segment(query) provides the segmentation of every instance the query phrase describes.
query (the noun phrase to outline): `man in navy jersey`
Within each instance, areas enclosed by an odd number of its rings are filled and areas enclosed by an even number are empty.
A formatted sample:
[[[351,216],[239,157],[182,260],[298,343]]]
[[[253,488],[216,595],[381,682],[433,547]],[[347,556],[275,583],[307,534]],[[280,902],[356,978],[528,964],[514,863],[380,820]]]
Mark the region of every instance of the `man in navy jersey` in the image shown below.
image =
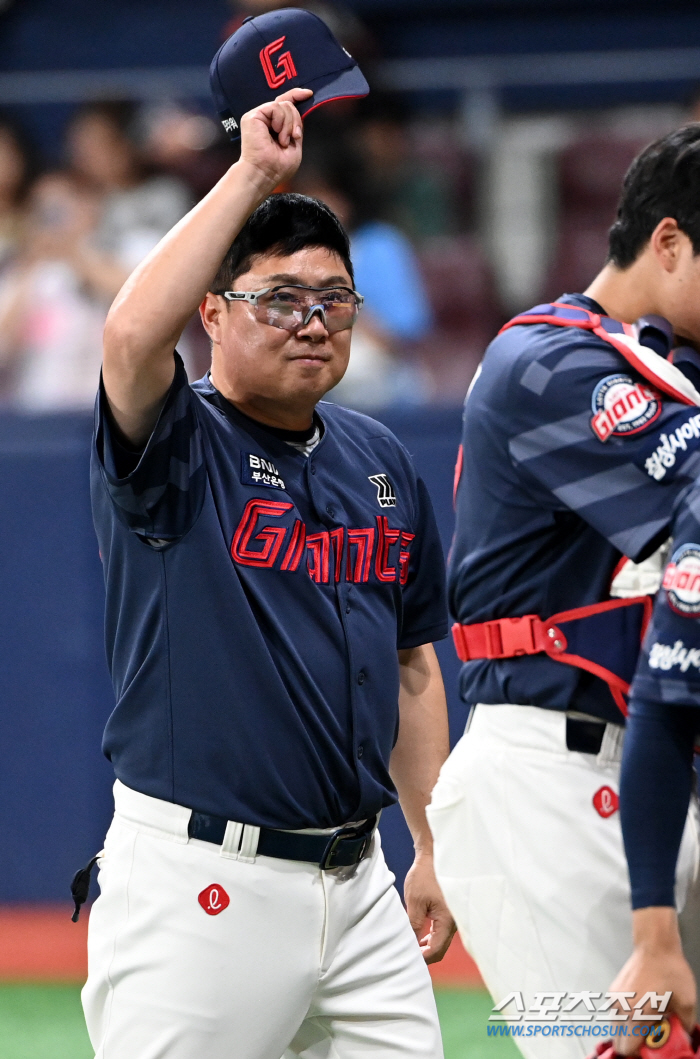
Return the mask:
[[[603,994],[631,950],[630,893],[618,812],[619,770],[626,699],[663,563],[658,548],[667,540],[674,506],[700,470],[700,357],[684,344],[700,339],[700,126],[692,124],[647,147],[629,168],[612,232],[608,262],[584,294],[567,294],[514,319],[490,345],[464,407],[463,460],[456,490],[456,527],[449,568],[449,599],[462,668],[460,691],[471,712],[466,732],[443,769],[428,813],[436,840],[435,863],[444,894],[496,1003],[516,991],[530,1018],[592,1020],[584,992]],[[583,1056],[592,1048],[584,1035],[552,1033],[517,1037],[521,1050],[530,1057]],[[697,838],[689,824],[679,869],[681,905],[697,864]],[[503,1014],[524,1017],[513,1001]]]
[[[693,755],[700,729],[700,487],[697,481],[679,504],[673,523],[671,552],[633,683],[621,775],[621,822],[631,882],[635,950],[611,988],[631,992],[641,998],[650,990],[662,996],[671,990],[667,1011],[676,1011],[689,1031],[693,1028],[696,1014],[696,981],[683,953],[678,924],[676,866],[688,807],[697,779],[693,770]],[[616,1040],[616,1049],[624,1054],[638,1049],[641,1040],[629,1037]],[[644,1010],[654,1014],[649,1004]]]
[[[442,554],[430,502],[405,450],[383,425],[319,399],[343,377],[361,297],[355,292],[347,236],[329,209],[313,199],[269,193],[293,174],[301,159],[301,120],[294,104],[310,94],[297,88],[243,116],[241,160],[150,254],[118,295],[107,320],[92,472],[94,515],[105,572],[107,653],[117,699],[103,745],[116,770],[116,815],[100,859],[100,895],[90,917],[89,976],[82,998],[96,1055],[134,1059],[278,1059],[284,1057],[441,1057],[442,1047],[426,962],[441,958],[454,931],[433,872],[425,805],[448,749],[444,692],[432,642],[447,635]],[[375,822],[398,795],[415,840],[416,858],[406,883],[407,917],[382,857]],[[197,305],[212,343],[212,372],[191,387],[174,348]]]

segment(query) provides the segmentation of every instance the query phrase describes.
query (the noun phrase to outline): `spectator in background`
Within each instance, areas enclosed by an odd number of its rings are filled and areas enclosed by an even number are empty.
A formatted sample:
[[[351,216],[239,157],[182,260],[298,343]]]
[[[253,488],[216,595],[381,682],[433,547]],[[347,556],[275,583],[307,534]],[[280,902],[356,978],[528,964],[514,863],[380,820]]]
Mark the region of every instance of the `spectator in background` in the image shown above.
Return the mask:
[[[329,395],[339,402],[362,410],[393,404],[421,404],[429,399],[427,378],[410,357],[411,345],[426,336],[432,325],[432,315],[416,256],[408,239],[398,228],[376,218],[376,208],[364,187],[359,165],[339,155],[335,158],[335,167],[319,165],[312,147],[310,164],[299,172],[294,189],[325,202],[337,215],[350,234],[356,288],[365,298],[364,308],[354,329],[350,362],[346,377]]]
[[[0,114],[0,270],[9,261],[16,252],[21,238],[26,210],[26,200],[29,187],[38,167],[34,150],[21,128],[5,115]]]
[[[192,193],[182,181],[174,176],[147,169],[143,162],[135,138],[138,116],[137,108],[132,103],[115,101],[87,105],[80,109],[69,124],[67,139],[67,152],[70,168],[101,200],[100,216],[95,234],[96,244],[130,272],[192,206]]]
[[[374,90],[357,104],[357,119],[353,138],[356,154],[361,159],[368,177],[368,189],[378,204],[378,212],[387,221],[394,224],[417,243],[432,237],[452,234],[457,229],[457,220],[451,194],[450,181],[435,167],[417,164],[407,126],[405,104],[397,97]]]
[[[225,135],[220,124],[208,116],[175,103],[162,103],[144,109],[139,118],[139,128],[143,143],[143,152],[145,159],[162,172],[176,176],[190,188],[196,200],[206,195],[238,158],[238,146],[231,143]]]
[[[28,220],[13,261],[0,279],[0,363],[4,370],[4,399],[19,409],[38,411],[92,407],[99,379],[103,325],[109,306],[131,271],[191,206],[191,194],[181,180],[146,170],[131,132],[136,112],[130,104],[102,103],[81,108],[69,124],[67,138],[68,172],[44,175],[30,192]]]
[[[127,274],[123,268],[92,249],[89,242],[97,216],[97,202],[67,174],[48,174],[39,179],[30,193],[28,217],[17,254],[0,279],[0,362],[5,369],[6,397],[11,405],[22,410],[41,411],[91,406],[94,401],[101,360],[101,334],[108,305]]]

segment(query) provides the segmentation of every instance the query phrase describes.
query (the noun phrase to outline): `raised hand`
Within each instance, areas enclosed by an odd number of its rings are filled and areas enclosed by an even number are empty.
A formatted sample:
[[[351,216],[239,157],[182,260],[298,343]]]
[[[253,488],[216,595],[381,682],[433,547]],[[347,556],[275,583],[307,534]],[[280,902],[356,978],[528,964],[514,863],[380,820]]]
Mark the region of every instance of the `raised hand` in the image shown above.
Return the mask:
[[[314,93],[308,89],[295,88],[279,96],[273,101],[262,105],[246,113],[241,120],[241,163],[251,170],[255,178],[269,186],[269,190],[292,177],[301,163],[303,131],[302,120],[294,104],[306,99]]]

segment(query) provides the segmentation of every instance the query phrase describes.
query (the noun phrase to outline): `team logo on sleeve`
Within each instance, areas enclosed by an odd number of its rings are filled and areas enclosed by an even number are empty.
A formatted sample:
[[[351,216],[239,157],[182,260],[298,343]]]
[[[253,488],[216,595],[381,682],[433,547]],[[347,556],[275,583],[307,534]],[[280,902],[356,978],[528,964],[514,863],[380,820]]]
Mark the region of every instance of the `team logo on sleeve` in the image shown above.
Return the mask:
[[[396,506],[396,496],[392,484],[385,473],[369,476],[369,481],[373,483],[377,488],[377,497],[380,507],[387,508]]]
[[[285,490],[286,486],[275,465],[267,459],[250,453],[241,453],[241,482],[245,485],[265,486]]]
[[[682,545],[674,554],[665,571],[662,586],[666,592],[669,604],[673,610],[682,615],[695,617],[700,614],[700,545],[691,543]]]
[[[624,374],[615,374],[605,378],[598,383],[592,395],[592,414],[591,427],[599,440],[605,442],[611,435],[622,436],[636,433],[644,429],[660,415],[662,405],[659,393],[646,383],[636,382],[629,376]]]

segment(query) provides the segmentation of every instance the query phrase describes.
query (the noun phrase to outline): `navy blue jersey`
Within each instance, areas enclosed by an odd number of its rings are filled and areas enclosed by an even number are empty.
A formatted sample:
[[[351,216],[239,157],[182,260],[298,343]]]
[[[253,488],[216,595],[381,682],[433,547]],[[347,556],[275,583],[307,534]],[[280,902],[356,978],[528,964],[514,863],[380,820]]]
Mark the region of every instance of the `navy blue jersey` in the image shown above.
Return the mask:
[[[656,600],[631,689],[630,714],[621,774],[621,819],[630,874],[633,908],[673,905],[676,864],[687,812],[690,792],[696,785],[693,778],[693,749],[700,731],[700,538],[700,485],[695,482],[679,502],[673,519],[670,556]]]
[[[225,401],[206,378],[190,387],[179,357],[175,378],[153,433],[135,469],[120,479],[104,396],[98,402],[92,481],[93,512],[105,571],[107,656],[118,703],[107,725],[103,747],[121,781],[148,795],[246,823],[277,828],[331,827],[374,814],[397,799],[387,766],[398,731],[399,649],[425,644],[447,635],[442,551],[429,499],[403,447],[384,426],[364,416],[325,402],[317,409],[324,436],[308,457]]]
[[[513,327],[492,341],[464,408],[463,468],[456,495],[456,528],[449,566],[449,600],[452,613],[461,625],[534,613],[541,617],[606,600],[613,572],[622,555],[639,562],[666,538],[674,502],[700,469],[700,413],[652,388],[617,350],[593,332],[542,323]],[[462,668],[461,691],[466,702],[534,704],[545,708],[576,709],[618,722],[622,719],[605,685],[596,677],[540,655],[510,659],[470,661]],[[600,306],[582,295],[566,295],[559,301],[600,313]]]
[[[673,520],[670,559],[665,569],[661,588],[656,598],[651,622],[646,634],[631,692],[634,699],[671,705],[700,707],[700,485],[695,483],[680,501]]]

